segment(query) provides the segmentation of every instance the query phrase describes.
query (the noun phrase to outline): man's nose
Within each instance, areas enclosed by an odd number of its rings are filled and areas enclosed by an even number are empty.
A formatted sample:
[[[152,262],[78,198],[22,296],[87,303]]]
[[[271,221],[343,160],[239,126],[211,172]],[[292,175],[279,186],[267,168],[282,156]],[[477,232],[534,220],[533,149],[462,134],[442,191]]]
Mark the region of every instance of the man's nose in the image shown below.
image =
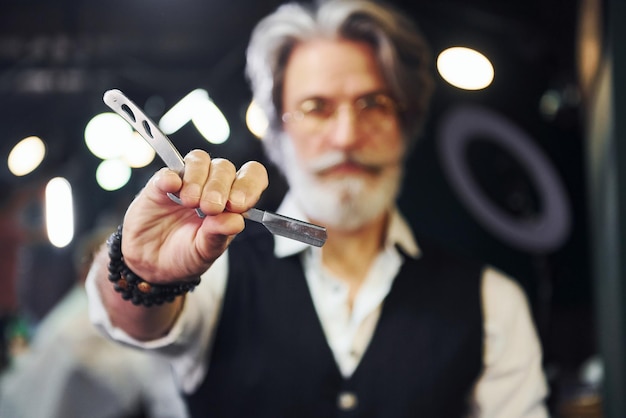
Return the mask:
[[[352,148],[358,144],[359,140],[360,131],[358,114],[354,108],[350,106],[339,106],[336,110],[335,119],[333,124],[329,133],[333,146],[340,149],[348,149]]]

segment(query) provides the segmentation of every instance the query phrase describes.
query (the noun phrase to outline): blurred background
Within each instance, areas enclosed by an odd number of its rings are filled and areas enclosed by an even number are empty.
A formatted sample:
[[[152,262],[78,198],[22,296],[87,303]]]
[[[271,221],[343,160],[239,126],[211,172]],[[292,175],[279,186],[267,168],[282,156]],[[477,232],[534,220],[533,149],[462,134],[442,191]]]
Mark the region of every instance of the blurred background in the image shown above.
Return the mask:
[[[437,239],[459,252],[488,261],[515,277],[527,291],[545,352],[545,363],[552,390],[551,407],[557,416],[570,416],[573,407],[599,414],[602,397],[603,368],[597,310],[593,249],[595,212],[590,209],[590,170],[596,167],[589,160],[589,122],[600,64],[611,51],[610,37],[620,36],[620,27],[610,32],[609,17],[624,11],[623,2],[594,0],[533,0],[496,2],[484,0],[391,0],[416,20],[431,43],[434,58],[449,47],[472,47],[489,59],[495,72],[489,87],[468,90],[456,87],[436,72],[437,84],[430,120],[409,162],[400,203],[419,235]],[[39,322],[76,281],[76,256],[81,237],[99,227],[118,224],[128,203],[162,162],[157,158],[142,167],[129,167],[121,151],[131,149],[131,142],[116,144],[111,136],[99,156],[85,139],[99,114],[111,112],[101,100],[106,89],[119,88],[157,122],[175,107],[185,116],[170,131],[170,138],[183,154],[196,147],[240,164],[251,159],[265,161],[259,140],[246,120],[251,97],[243,72],[245,49],[253,24],[283,2],[276,0],[123,0],[96,1],[80,0],[4,0],[0,6],[0,169],[2,224],[1,246],[5,289],[14,290],[15,299],[5,301],[5,311],[18,310],[30,329]],[[28,137],[39,137],[41,144],[23,148],[28,156],[41,152],[40,165],[17,175],[9,170],[8,157],[18,143]],[[285,190],[284,182],[270,165],[271,185],[259,206],[274,210]],[[204,121],[214,105],[223,115],[221,134],[212,138]],[[53,203],[46,196],[71,195],[70,205],[60,207],[61,218],[53,221],[45,217]],[[120,184],[102,170],[113,160],[126,163]],[[58,242],[50,237],[50,230],[66,221]],[[183,104],[196,104],[195,111],[180,111]]]

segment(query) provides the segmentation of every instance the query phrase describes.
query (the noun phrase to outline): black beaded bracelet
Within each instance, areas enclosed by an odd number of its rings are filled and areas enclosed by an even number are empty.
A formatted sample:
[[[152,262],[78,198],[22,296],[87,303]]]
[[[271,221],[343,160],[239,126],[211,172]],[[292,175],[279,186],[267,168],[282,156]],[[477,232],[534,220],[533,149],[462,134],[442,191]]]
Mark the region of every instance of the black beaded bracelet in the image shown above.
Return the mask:
[[[109,279],[113,284],[116,291],[120,293],[122,298],[126,300],[130,300],[134,305],[142,305],[148,307],[155,305],[160,305],[166,302],[171,302],[178,296],[193,290],[200,282],[200,278],[193,282],[182,282],[164,285],[150,284],[131,271],[125,263],[121,252],[122,226],[120,225],[116,232],[112,233],[107,241],[108,253],[110,260],[108,265]]]

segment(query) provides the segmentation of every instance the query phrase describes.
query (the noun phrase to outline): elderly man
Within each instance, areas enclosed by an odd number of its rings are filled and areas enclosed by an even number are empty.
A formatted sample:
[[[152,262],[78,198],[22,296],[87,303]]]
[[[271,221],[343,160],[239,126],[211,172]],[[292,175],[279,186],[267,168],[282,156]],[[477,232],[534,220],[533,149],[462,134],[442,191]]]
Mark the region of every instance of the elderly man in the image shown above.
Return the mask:
[[[269,156],[283,172],[291,189],[277,212],[325,226],[329,237],[321,249],[272,235],[254,223],[246,225],[242,214],[253,206],[269,183],[263,165],[251,161],[237,170],[230,162],[195,149],[186,156],[184,178],[165,168],[157,172],[129,207],[122,226],[93,265],[88,284],[94,321],[116,340],[168,354],[193,416],[234,417],[446,417],[470,415],[488,417],[545,417],[546,386],[541,367],[541,351],[523,292],[515,282],[487,266],[483,266],[416,239],[395,205],[406,156],[422,125],[432,89],[427,46],[413,23],[399,11],[365,0],[330,0],[313,7],[287,3],[257,25],[249,46],[247,71],[255,97],[271,120],[264,143]],[[163,294],[165,302],[154,305],[141,297],[142,292]],[[167,193],[178,194],[183,206],[169,200]],[[141,290],[130,303],[129,287]],[[198,207],[208,216],[200,218],[193,209]]]

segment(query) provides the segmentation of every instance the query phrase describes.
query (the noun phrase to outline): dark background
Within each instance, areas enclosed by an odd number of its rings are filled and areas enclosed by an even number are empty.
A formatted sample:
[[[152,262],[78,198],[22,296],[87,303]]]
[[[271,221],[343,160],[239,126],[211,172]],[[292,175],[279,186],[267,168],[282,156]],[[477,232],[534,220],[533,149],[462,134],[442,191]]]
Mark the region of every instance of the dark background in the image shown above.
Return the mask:
[[[419,235],[431,237],[468,256],[484,259],[514,276],[527,290],[544,346],[547,370],[554,388],[552,397],[559,397],[561,382],[577,371],[581,364],[596,352],[589,259],[583,131],[576,59],[578,2],[570,0],[483,1],[479,0],[415,1],[391,1],[414,17],[431,43],[434,54],[452,45],[474,46],[492,58],[496,73],[493,85],[484,91],[466,92],[453,88],[438,78],[430,121],[410,161],[400,203]],[[56,250],[37,237],[43,226],[41,214],[41,187],[51,177],[64,176],[72,182],[75,191],[76,227],[79,236],[111,218],[121,220],[121,211],[161,162],[134,172],[129,185],[116,192],[101,191],[93,176],[99,160],[90,154],[83,142],[83,130],[90,117],[108,110],[101,99],[104,91],[117,87],[156,118],[192,89],[204,87],[231,123],[231,139],[222,145],[208,145],[190,124],[170,137],[182,152],[199,147],[239,163],[252,159],[264,161],[259,142],[246,129],[243,117],[251,96],[243,73],[245,48],[253,25],[282,2],[265,0],[186,0],[84,1],[4,0],[0,8],[0,153],[4,162],[12,145],[27,135],[38,135],[48,143],[48,156],[40,168],[24,178],[12,178],[3,162],[0,166],[0,180],[6,188],[6,200],[13,190],[24,199],[22,223],[32,236],[26,248],[20,287],[24,309],[35,318],[42,317],[73,282],[73,246]],[[445,113],[460,105],[480,105],[499,114],[524,131],[550,160],[565,188],[572,218],[567,238],[553,249],[530,252],[490,233],[467,209],[446,176],[436,147]],[[504,211],[524,222],[543,210],[528,174],[506,150],[483,148],[468,156],[468,161],[486,194]],[[274,209],[284,191],[284,181],[272,170],[271,187],[260,206]],[[552,113],[542,112],[541,102],[548,96],[558,99]],[[520,198],[525,210],[519,210]]]

